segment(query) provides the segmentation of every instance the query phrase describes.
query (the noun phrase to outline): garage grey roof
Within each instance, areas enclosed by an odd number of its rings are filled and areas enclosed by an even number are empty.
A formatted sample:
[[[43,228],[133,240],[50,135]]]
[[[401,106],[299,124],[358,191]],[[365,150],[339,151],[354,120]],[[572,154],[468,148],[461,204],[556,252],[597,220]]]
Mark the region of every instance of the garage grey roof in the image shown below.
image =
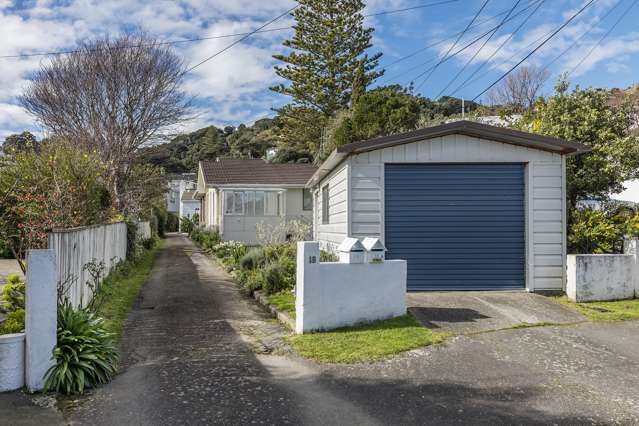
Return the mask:
[[[458,134],[551,152],[563,155],[574,155],[590,151],[589,147],[580,143],[547,136],[469,121],[462,120],[394,135],[380,137],[351,143],[338,147],[320,167],[307,183],[309,186],[314,184],[320,180],[349,155],[371,151],[454,134]]]
[[[217,161],[201,161],[200,164],[206,184],[215,185],[230,185],[234,184],[255,185],[291,185],[303,187],[318,168],[314,165],[306,163],[270,163],[260,159],[221,159]]]

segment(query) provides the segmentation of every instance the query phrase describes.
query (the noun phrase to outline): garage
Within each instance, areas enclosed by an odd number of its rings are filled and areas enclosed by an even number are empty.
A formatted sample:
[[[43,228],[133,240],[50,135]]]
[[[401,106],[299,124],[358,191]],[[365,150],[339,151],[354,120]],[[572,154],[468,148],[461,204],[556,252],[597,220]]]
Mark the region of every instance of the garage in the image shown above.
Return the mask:
[[[379,237],[386,246],[388,258],[408,260],[408,291],[491,290],[563,291],[566,279],[566,162],[568,157],[587,152],[589,148],[576,142],[470,121],[456,121],[413,131],[346,144],[334,150],[306,184],[314,194],[314,238],[327,250],[332,250],[346,238]]]
[[[408,270],[407,281],[408,290],[474,290],[525,289],[525,247],[524,164],[386,164],[385,169],[385,236],[388,259],[407,259]]]

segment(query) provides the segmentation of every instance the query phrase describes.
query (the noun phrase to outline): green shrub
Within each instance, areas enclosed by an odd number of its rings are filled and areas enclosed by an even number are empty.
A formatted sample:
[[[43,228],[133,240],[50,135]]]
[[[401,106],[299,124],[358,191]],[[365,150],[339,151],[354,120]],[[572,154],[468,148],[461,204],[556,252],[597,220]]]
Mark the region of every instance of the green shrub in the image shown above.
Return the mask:
[[[19,274],[11,274],[7,276],[7,282],[3,288],[2,299],[2,303],[0,306],[0,310],[4,312],[13,312],[17,310],[25,308],[25,283]]]
[[[166,231],[167,232],[177,232],[178,230],[180,220],[178,215],[172,212],[167,212]]]
[[[137,236],[138,230],[137,223],[131,220],[126,220],[125,222],[127,230],[127,246],[126,255],[127,259],[137,256]]]
[[[286,284],[287,280],[285,276],[285,272],[282,266],[278,263],[271,263],[266,266],[263,271],[263,277],[262,288],[267,295],[273,294],[281,291],[286,289]]]
[[[180,231],[184,233],[191,234],[191,233],[198,225],[199,220],[199,216],[196,214],[194,214],[193,217],[182,217],[180,220]]]
[[[262,270],[258,269],[250,271],[244,274],[244,279],[241,283],[241,288],[243,292],[250,295],[257,290],[261,290],[263,286],[264,280],[264,275]]]
[[[264,252],[263,248],[251,248],[240,260],[239,265],[240,269],[245,271],[248,270],[252,270],[261,266],[264,264],[266,258]]]
[[[153,248],[154,248],[158,241],[158,240],[156,237],[152,236],[151,238],[145,239],[141,241],[141,244],[144,249],[149,250]]]
[[[192,240],[201,247],[206,250],[213,250],[214,247],[220,243],[221,239],[219,233],[216,229],[209,229],[202,227],[196,227],[191,231],[189,235]]]
[[[24,332],[25,324],[25,310],[21,308],[16,310],[9,313],[5,319],[4,322],[0,323],[0,335],[7,334],[19,333]]]
[[[568,240],[570,253],[587,254],[613,253],[616,242],[621,238],[623,230],[616,226],[614,222],[606,216],[604,212],[599,210],[595,210],[587,209],[576,209],[572,211],[572,222],[569,229]]]
[[[68,302],[58,307],[57,332],[57,344],[53,352],[54,365],[48,370],[45,376],[45,391],[53,390],[67,394],[83,393],[84,389],[107,383],[111,380],[116,371],[118,356],[113,340],[113,335],[105,330],[102,319],[83,309],[74,310]]]
[[[320,262],[337,262],[339,259],[337,255],[335,253],[323,250],[321,250],[320,253]]]

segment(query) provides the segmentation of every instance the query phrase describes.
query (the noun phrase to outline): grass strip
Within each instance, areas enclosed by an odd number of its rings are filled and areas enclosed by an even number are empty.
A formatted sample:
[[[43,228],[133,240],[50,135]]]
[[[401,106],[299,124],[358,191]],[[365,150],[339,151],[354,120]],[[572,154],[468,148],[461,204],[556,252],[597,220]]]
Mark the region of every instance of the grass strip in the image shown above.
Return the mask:
[[[115,335],[116,341],[119,341],[122,331],[123,325],[137,297],[142,286],[146,281],[149,276],[157,254],[164,244],[164,240],[160,240],[154,247],[143,252],[138,259],[132,261],[128,260],[112,271],[102,284],[100,290],[103,294],[103,301],[97,311],[97,315],[105,319],[105,326],[109,331]]]
[[[624,300],[600,302],[585,302],[581,303],[573,302],[565,296],[555,298],[557,301],[582,314],[591,320],[600,321],[612,321],[635,320],[639,320],[639,299]]]
[[[424,327],[410,314],[362,325],[342,328],[331,331],[297,335],[288,338],[292,345],[302,356],[324,363],[349,363],[366,362],[380,360],[405,351],[442,342],[449,334],[434,332]]]
[[[268,303],[277,309],[277,311],[281,312],[287,315],[289,318],[294,319],[296,318],[295,302],[295,295],[291,291],[287,292],[284,292],[268,296],[267,299]]]

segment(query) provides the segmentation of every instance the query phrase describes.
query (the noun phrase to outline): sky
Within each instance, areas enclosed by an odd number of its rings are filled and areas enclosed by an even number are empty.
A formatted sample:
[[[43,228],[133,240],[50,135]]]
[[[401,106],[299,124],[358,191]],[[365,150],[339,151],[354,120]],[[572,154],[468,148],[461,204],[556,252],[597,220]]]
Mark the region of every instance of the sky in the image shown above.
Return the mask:
[[[512,66],[522,59],[589,0],[490,0],[458,43],[454,42],[487,0],[370,0],[366,2],[366,25],[375,28],[371,52],[383,52],[380,65],[387,71],[375,84],[414,84],[416,92],[432,98],[444,94],[473,99]],[[295,5],[292,0],[24,0],[20,1],[0,0],[0,141],[10,134],[27,130],[42,136],[44,131],[19,105],[17,99],[33,71],[51,59],[48,55],[6,59],[1,56],[72,50],[78,41],[140,29],[164,41],[235,34],[253,30]],[[550,75],[542,94],[550,95],[559,73],[571,71],[570,81],[581,86],[616,87],[623,88],[638,82],[639,56],[639,5],[636,0],[596,0],[524,63],[548,68]],[[286,52],[281,42],[292,35],[290,15],[266,27],[279,30],[256,34],[187,74],[184,89],[195,98],[195,118],[181,130],[186,131],[210,125],[237,125],[273,115],[272,108],[288,103],[289,99],[267,89],[280,81],[274,72],[272,54]],[[236,40],[237,36],[174,44],[173,48],[188,67],[212,55]],[[505,17],[507,21],[490,38],[484,37],[431,70],[449,50],[454,53],[499,25]],[[600,41],[619,19],[618,26]],[[638,184],[633,194],[639,202]],[[506,14],[516,5],[511,15]]]

